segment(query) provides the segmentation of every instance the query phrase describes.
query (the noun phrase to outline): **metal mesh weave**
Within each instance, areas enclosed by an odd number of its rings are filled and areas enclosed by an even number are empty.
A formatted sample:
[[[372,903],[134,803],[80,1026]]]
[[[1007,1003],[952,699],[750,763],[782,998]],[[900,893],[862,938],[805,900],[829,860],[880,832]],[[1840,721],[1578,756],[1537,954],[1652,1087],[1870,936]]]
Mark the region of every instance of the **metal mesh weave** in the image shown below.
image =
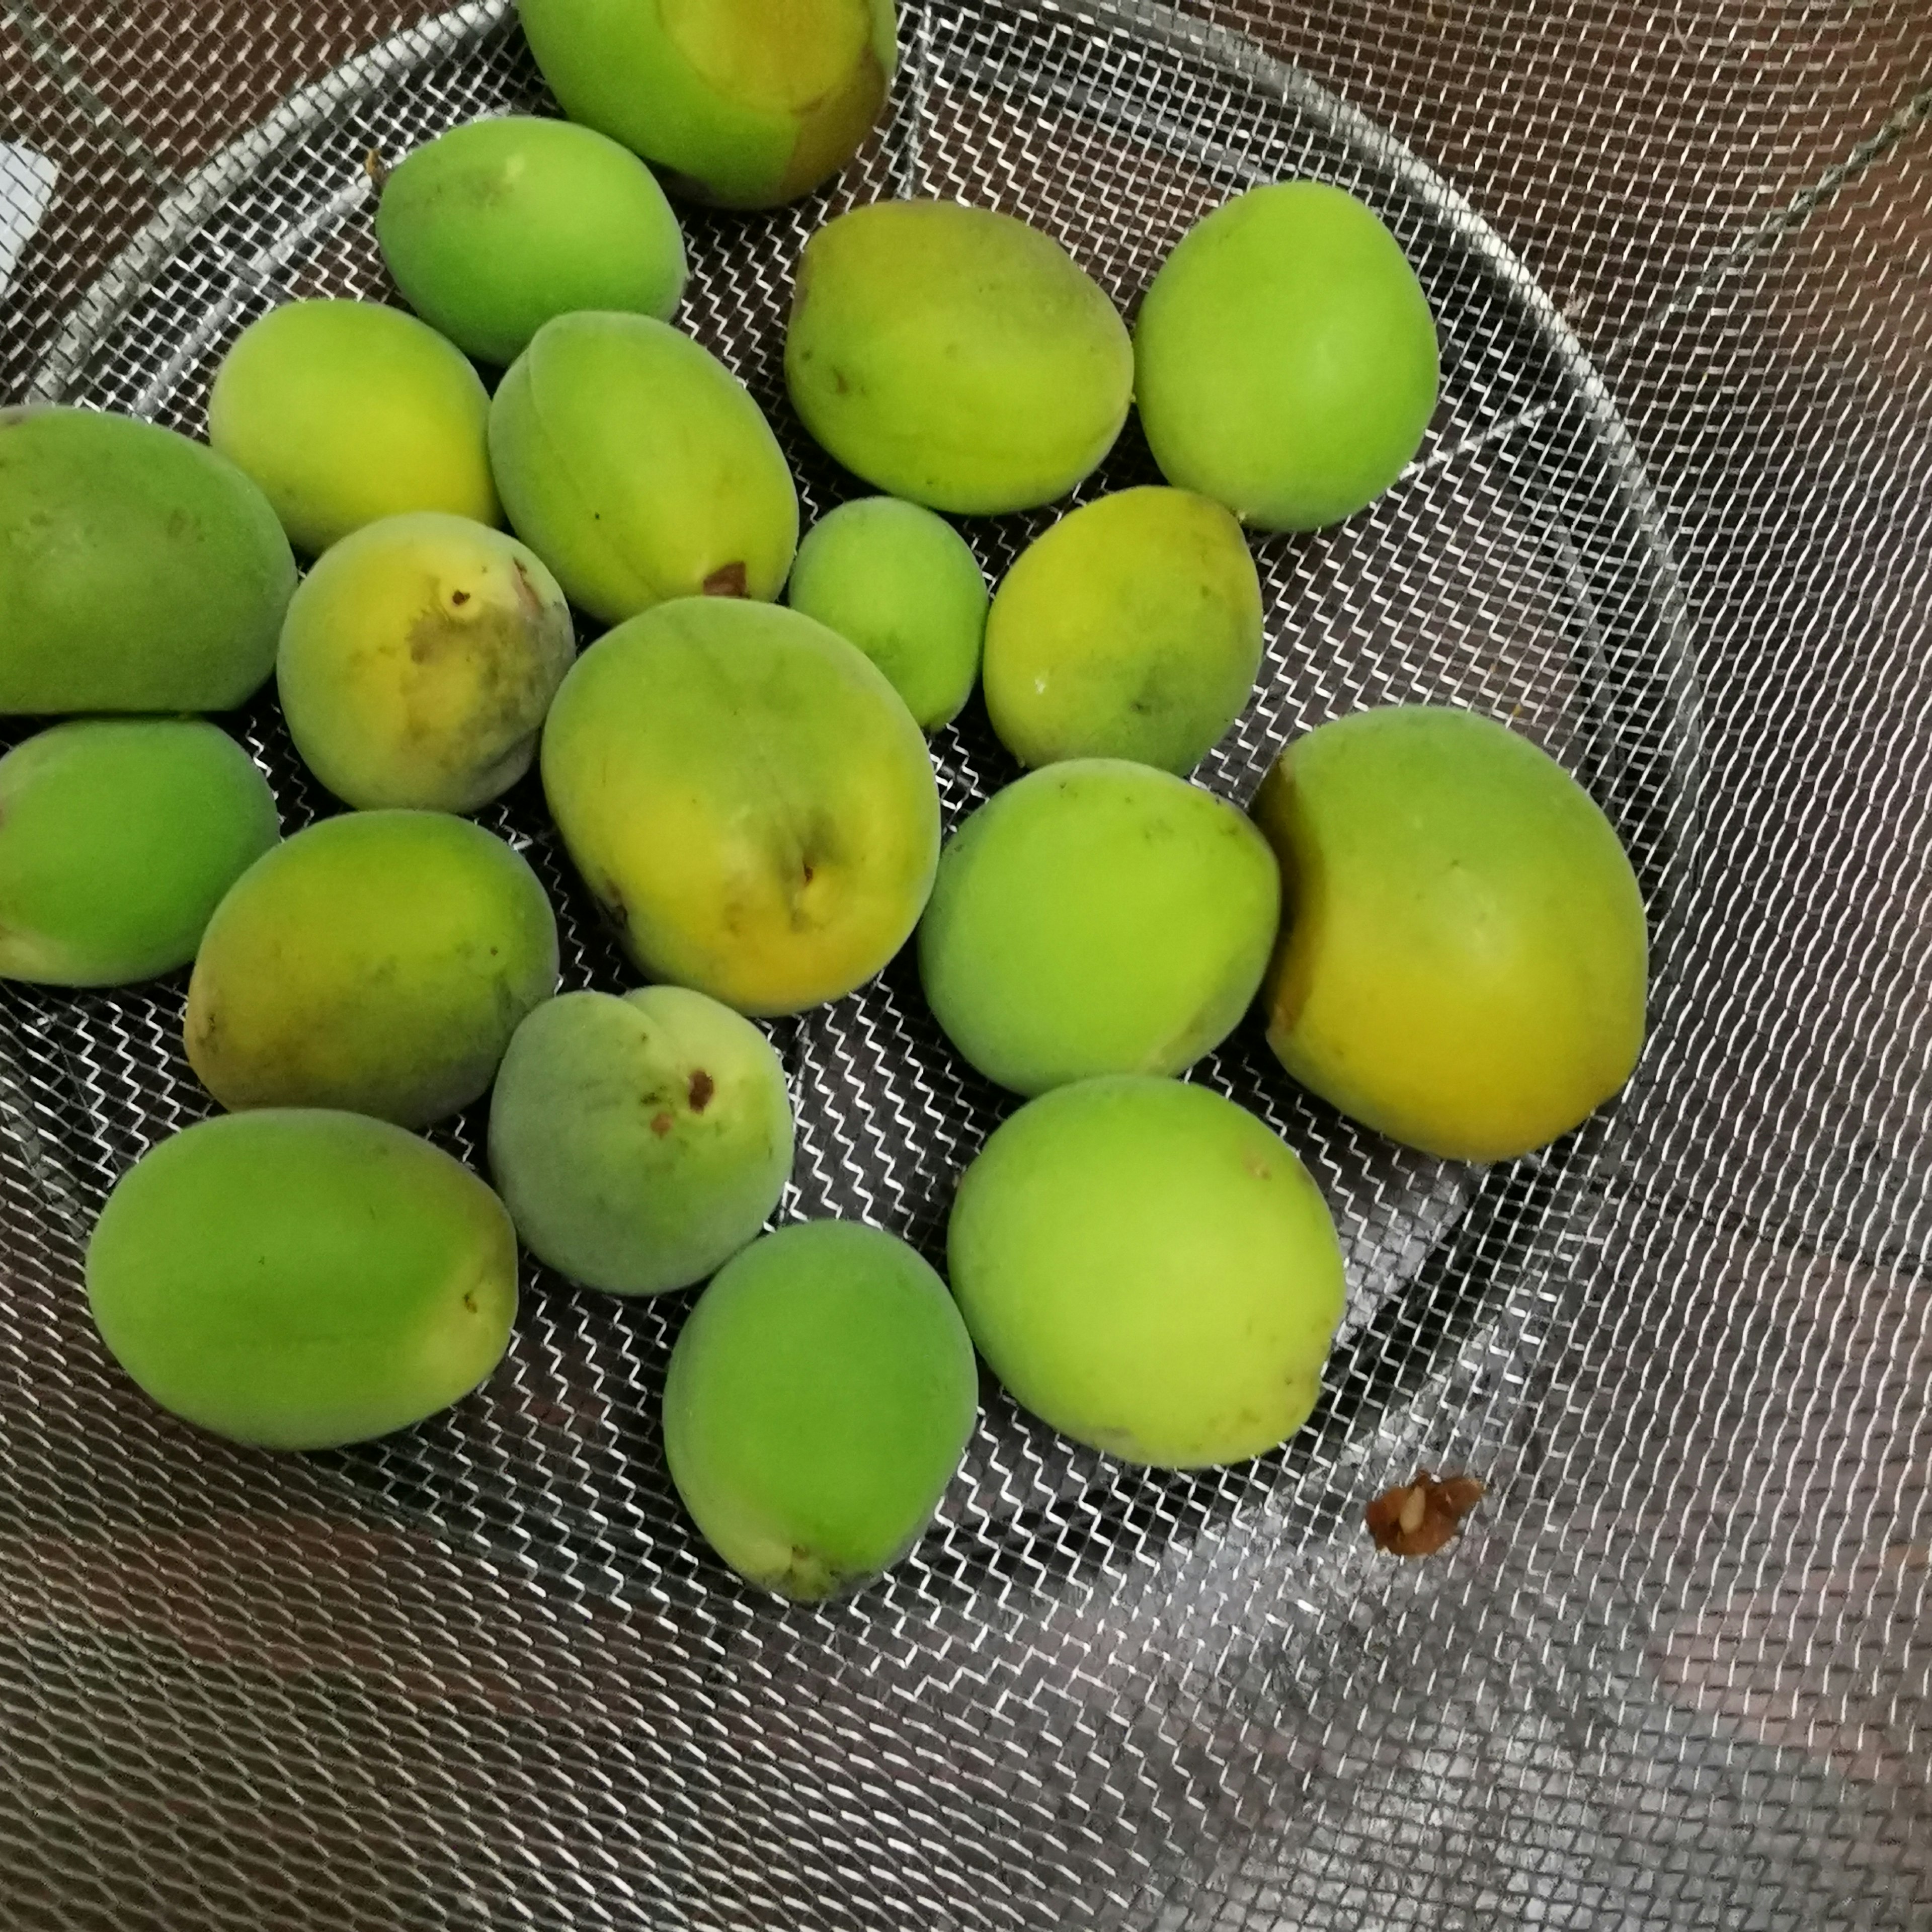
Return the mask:
[[[681,1519],[658,1454],[656,1395],[685,1298],[630,1306],[533,1273],[512,1358],[483,1394],[404,1438],[338,1455],[269,1460],[202,1437],[152,1410],[105,1360],[80,1295],[80,1252],[105,1190],[147,1145],[209,1108],[180,1054],[182,982],[80,996],[0,989],[0,1927],[118,1932],[513,1928],[1287,1932],[1289,1928],[1932,1928],[1932,16],[1923,0],[1233,0],[1196,10],[904,0],[894,118],[831,194],[770,218],[692,217],[687,326],[740,370],[776,422],[812,514],[855,490],[790,418],[779,363],[791,265],[829,212],[895,191],[944,194],[1019,212],[1054,232],[1128,309],[1187,224],[1250,182],[1311,172],[1366,194],[1415,260],[1443,326],[1444,401],[1417,464],[1376,508],[1334,532],[1260,543],[1270,657],[1258,698],[1199,776],[1243,800],[1286,736],[1368,702],[1439,698],[1510,718],[1592,786],[1636,856],[1658,943],[1653,1043],[1624,1102],[1550,1155],[1484,1172],[1402,1154],[1305,1099],[1246,1031],[1195,1074],[1263,1113],[1304,1154],[1335,1206],[1349,1256],[1349,1309],[1320,1411],[1282,1454],[1197,1478],[1131,1472],[1058,1442],[988,1388],[965,1474],[912,1558],[852,1602],[806,1611],[737,1586]],[[1,2],[0,269],[0,400],[59,396],[201,429],[209,372],[233,334],[274,301],[317,292],[389,298],[362,169],[482,112],[549,105],[501,0],[430,19],[406,0]],[[938,1253],[952,1180],[1010,1102],[950,1054],[903,959],[859,995],[775,1029],[801,1110],[801,1160],[780,1216],[860,1215]],[[1420,1462],[1480,1472],[1490,1498],[1450,1552],[1402,1566],[1369,1545],[1360,1508]],[[529,854],[558,904],[569,986],[625,983],[528,783],[484,819]],[[976,706],[936,745],[948,824],[1012,773]],[[322,808],[266,700],[237,720],[295,826]],[[1005,567],[1046,515],[967,526],[989,570]],[[1133,430],[1084,495],[1154,476]],[[476,1117],[436,1137],[474,1160]]]

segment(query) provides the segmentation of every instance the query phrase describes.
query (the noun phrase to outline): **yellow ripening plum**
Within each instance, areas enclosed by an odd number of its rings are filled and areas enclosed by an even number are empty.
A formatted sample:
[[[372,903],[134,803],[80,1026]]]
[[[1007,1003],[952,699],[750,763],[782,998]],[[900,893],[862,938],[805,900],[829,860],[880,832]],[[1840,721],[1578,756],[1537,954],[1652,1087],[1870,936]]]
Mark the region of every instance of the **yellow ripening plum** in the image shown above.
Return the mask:
[[[209,403],[209,442],[262,488],[296,549],[317,556],[352,530],[383,518],[418,511],[439,511],[494,525],[502,520],[487,451],[489,396],[476,370],[456,346],[417,318],[377,303],[310,299],[284,304],[247,328],[230,350],[217,371]]]
[[[1648,946],[1643,902],[1629,861],[1608,820],[1582,788],[1539,748],[1498,722],[1458,709],[1414,705],[1369,710],[1325,724],[1290,744],[1263,783],[1253,814],[1277,853],[1284,880],[1284,931],[1264,992],[1271,1047],[1294,1078],[1351,1117],[1404,1143],[1444,1157],[1486,1162],[1523,1154],[1574,1129],[1624,1085],[1644,1040]]]
[[[275,638],[297,578],[295,560],[272,506],[254,482],[229,461],[173,431],[119,416],[73,408],[0,409],[0,714],[224,710],[240,705],[264,682],[273,665]]]
[[[748,1015],[783,1015],[842,996],[879,972],[910,934],[931,888],[940,836],[937,780],[920,728],[884,675],[851,644],[796,611],[742,600],[697,597],[660,605],[612,631],[583,654],[557,696],[544,730],[540,763],[550,809],[577,868],[647,975],[702,991]]]
[[[1000,587],[987,622],[984,682],[988,712],[1002,742],[1030,767],[1081,756],[1128,758],[1184,776],[1216,742],[1245,707],[1262,658],[1264,610],[1257,572],[1238,524],[1222,506],[1189,491],[1144,487],[1100,498],[1064,517],[1024,550]]]
[[[1315,1407],[1324,1363],[1344,1306],[1344,1268],[1331,1216],[1318,1190],[1292,1150],[1264,1123],[1216,1092],[1166,1079],[1124,1075],[1076,1082],[1031,1101],[997,1129],[962,1180],[949,1226],[948,1261],[954,1293],[978,1350],[1017,1402],[1072,1438],[1135,1463],[1184,1468],[1230,1463],[1267,1453],[1298,1430]]]
[[[317,1450],[370,1439],[412,1424],[454,1403],[486,1379],[505,1355],[517,1306],[517,1244],[508,1214],[483,1182],[450,1156],[390,1124],[341,1112],[275,1109],[204,1120],[160,1143],[122,1178],[104,1207],[86,1252],[89,1308],[110,1353],[154,1402],[197,1426],[246,1444],[277,1450]]]
[[[786,347],[786,373],[792,401],[808,430],[836,460],[878,489],[944,512],[986,515],[1033,507],[1060,497],[1098,466],[1118,436],[1131,402],[1134,354],[1126,330],[1108,296],[1052,238],[1013,217],[947,201],[895,201],[860,207],[827,223],[809,241],[800,261]]]
[[[792,200],[821,185],[853,158],[879,116],[896,65],[896,25],[893,0],[518,0],[521,22],[542,74],[569,117],[620,141],[663,170],[674,190],[690,199],[729,208],[760,209]]]
[[[204,934],[190,980],[184,1028],[187,1056],[204,1085],[226,1108],[319,1107],[369,1114],[409,1127],[427,1125],[482,1096],[521,1019],[556,990],[559,958],[556,922],[542,884],[521,854],[472,822],[437,812],[387,810],[350,813],[300,830],[246,871],[218,906]]]
[[[291,735],[306,764],[333,794],[357,808],[416,807],[466,814],[497,798],[530,769],[544,715],[576,653],[573,622],[561,587],[536,554],[511,537],[466,519],[423,512],[366,525],[329,549],[300,584],[284,623],[277,666],[278,690]]]

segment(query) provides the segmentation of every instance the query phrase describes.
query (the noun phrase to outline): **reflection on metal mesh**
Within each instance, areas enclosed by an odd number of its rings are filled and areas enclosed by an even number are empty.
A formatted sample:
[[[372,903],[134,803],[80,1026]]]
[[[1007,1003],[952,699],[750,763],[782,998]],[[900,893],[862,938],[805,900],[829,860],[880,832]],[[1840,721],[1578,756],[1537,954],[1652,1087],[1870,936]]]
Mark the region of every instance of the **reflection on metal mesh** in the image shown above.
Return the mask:
[[[226,1449],[158,1415],[105,1363],[80,1301],[78,1256],[104,1190],[146,1146],[208,1109],[180,1054],[181,983],[77,997],[0,988],[0,1925],[34,1928],[1132,1928],[1181,1932],[1478,1925],[1924,1928],[1932,1922],[1932,866],[1931,28],[1921,1],[1469,8],[1426,0],[1228,0],[1196,10],[910,0],[894,120],[832,194],[772,218],[693,218],[688,326],[742,373],[777,422],[812,513],[854,489],[790,418],[778,362],[791,264],[829,211],[895,191],[947,194],[1021,212],[1056,232],[1127,308],[1186,224],[1250,182],[1313,172],[1372,198],[1416,260],[1444,328],[1445,401],[1417,465],[1380,506],[1336,532],[1261,544],[1270,657],[1257,700],[1200,776],[1244,799],[1285,736],[1367,702],[1428,697],[1510,718],[1589,783],[1636,853],[1660,941],[1654,1045],[1622,1105],[1550,1156],[1484,1172],[1404,1156],[1305,1100],[1245,1034],[1196,1073],[1266,1115],[1306,1157],[1335,1206],[1350,1256],[1350,1307],[1322,1410],[1282,1454],[1187,1479],[1126,1471],[1058,1442],[988,1389],[965,1476],[910,1562],[850,1604],[806,1612],[737,1588],[681,1520],[658,1454],[656,1394],[684,1298],[631,1307],[532,1276],[512,1358],[482,1396],[380,1448],[277,1461]],[[501,3],[428,19],[404,0],[304,7],[3,0],[0,136],[40,159],[0,165],[0,261],[20,256],[0,334],[0,400],[58,395],[200,429],[212,364],[247,321],[292,295],[392,296],[375,250],[363,167],[479,112],[547,103]],[[782,1216],[861,1215],[938,1253],[952,1180],[1006,1104],[950,1056],[902,962],[854,998],[776,1029],[802,1108],[801,1162]],[[1460,1544],[1414,1566],[1373,1550],[1360,1509],[1420,1465],[1479,1471],[1490,1494]],[[484,819],[529,854],[558,903],[571,985],[623,983],[527,784]],[[949,823],[1011,773],[976,710],[938,744]],[[236,722],[272,776],[290,829],[320,809],[267,702]],[[1045,519],[968,526],[994,571]],[[1153,475],[1132,430],[1089,494]],[[473,1160],[475,1117],[437,1136]]]

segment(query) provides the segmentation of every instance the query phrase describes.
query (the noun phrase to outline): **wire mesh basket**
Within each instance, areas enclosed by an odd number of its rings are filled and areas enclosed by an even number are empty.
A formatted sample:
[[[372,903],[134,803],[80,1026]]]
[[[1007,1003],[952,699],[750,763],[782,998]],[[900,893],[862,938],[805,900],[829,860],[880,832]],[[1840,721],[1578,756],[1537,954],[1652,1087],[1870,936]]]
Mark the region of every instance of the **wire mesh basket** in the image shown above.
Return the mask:
[[[1134,1471],[1056,1439],[988,1384],[964,1474],[910,1560],[848,1602],[790,1607],[734,1582],[682,1518],[662,1466],[656,1402],[686,1295],[630,1305],[529,1270],[512,1357],[483,1393],[406,1436],[335,1454],[272,1460],[198,1436],[148,1408],[106,1361],[81,1303],[78,1258],[106,1190],[154,1142],[212,1109],[182,1057],[182,980],[80,995],[0,986],[0,1922],[5,1928],[1142,1928],[1932,1926],[1932,21],[1920,3],[1471,8],[1412,0],[1216,7],[905,0],[890,120],[829,191],[771,216],[686,215],[693,275],[680,322],[740,373],[778,428],[811,518],[860,488],[809,442],[784,399],[782,328],[798,251],[830,214],[893,194],[941,194],[1020,213],[1056,235],[1127,311],[1190,224],[1256,182],[1314,175],[1369,199],[1415,262],[1442,327],[1443,401],[1417,461],[1374,508],[1329,532],[1259,542],[1269,656],[1253,704],[1196,776],[1242,802],[1288,737],[1366,704],[1429,699],[1507,718],[1589,786],[1636,860],[1657,946],[1652,1044],[1619,1105],[1546,1154],[1480,1170],[1399,1150],[1303,1095],[1250,1027],[1191,1074],[1262,1114],[1303,1154],[1336,1211],[1349,1304],[1318,1412],[1283,1450],[1231,1471]],[[375,244],[369,170],[479,114],[553,110],[504,0],[429,17],[397,0],[296,10],[166,0],[109,11],[11,0],[1,8],[0,397],[126,410],[198,434],[214,364],[250,320],[298,296],[394,296]],[[857,994],[773,1028],[800,1111],[800,1159],[778,1218],[861,1217],[940,1258],[952,1183],[1010,1102],[950,1053],[903,958]],[[1370,1544],[1362,1506],[1421,1462],[1478,1471],[1490,1497],[1450,1552],[1403,1566]],[[529,781],[483,817],[536,865],[560,911],[567,986],[627,980]],[[976,705],[934,743],[948,825],[1015,774]],[[325,811],[268,699],[231,721],[273,780],[286,830]],[[963,526],[991,574],[1052,518],[1046,512]],[[1082,496],[1156,478],[1132,428]],[[480,1111],[434,1136],[477,1162]]]

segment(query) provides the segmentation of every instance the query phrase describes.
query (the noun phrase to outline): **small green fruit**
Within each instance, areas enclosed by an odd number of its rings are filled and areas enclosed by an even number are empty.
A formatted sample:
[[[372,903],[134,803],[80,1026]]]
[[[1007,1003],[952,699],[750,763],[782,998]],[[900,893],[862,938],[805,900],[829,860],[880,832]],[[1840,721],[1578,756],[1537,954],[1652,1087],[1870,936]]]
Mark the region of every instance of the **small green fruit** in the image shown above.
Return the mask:
[[[763,1034],[734,1012],[698,992],[656,986],[620,998],[596,992],[569,993],[537,1007],[517,1030],[497,1076],[491,1104],[488,1146],[492,1172],[524,1242],[540,1260],[586,1284],[616,1293],[644,1296],[688,1286],[710,1274],[755,1236],[777,1205],[792,1168],[794,1130],[782,1064]]]
[[[1336,522],[1365,506],[1394,481],[1419,447],[1436,406],[1438,380],[1437,339],[1427,300],[1394,237],[1371,210],[1339,188],[1298,181],[1252,190],[1204,219],[1183,238],[1149,288],[1136,325],[1137,395],[1143,428],[1157,464],[1170,483],[1217,499],[1252,527],[1305,531]]]
[[[263,682],[273,664],[276,635],[296,580],[296,562],[272,506],[249,478],[214,452],[170,430],[124,417],[79,409],[0,410],[0,714],[224,710],[241,704]]]
[[[174,970],[191,960],[212,911],[236,878],[278,838],[277,809],[266,780],[240,746],[212,725],[189,720],[98,719],[65,723],[28,740],[0,758],[0,976],[69,986],[126,984]]]
[[[548,706],[576,656],[572,620],[561,588],[536,556],[515,540],[467,520],[425,512],[365,526],[331,548],[304,578],[288,610],[278,662],[278,688],[291,735],[307,765],[333,794],[358,808],[414,807],[469,813],[500,796],[530,769]]]
[[[440,511],[494,525],[502,520],[486,450],[489,398],[477,374],[457,348],[424,323],[395,308],[350,300],[289,302],[253,324],[238,339],[218,370],[209,404],[210,442],[262,487],[296,548],[316,556],[352,530],[383,518],[418,511]]]
[[[1098,465],[1119,434],[1131,400],[1133,350],[1112,301],[1054,239],[1014,218],[948,202],[890,202],[859,208],[830,222],[808,242],[799,265],[785,364],[792,400],[808,430],[839,462],[880,489],[938,510],[986,515],[1032,507],[1061,496]]]
[[[571,119],[600,130],[666,171],[675,192],[730,208],[759,208],[787,202],[820,186],[854,156],[879,116],[894,68],[896,46],[892,0],[518,0],[522,24],[542,74]]]
[[[1319,1393],[1321,1372],[1345,1304],[1343,1265],[1332,1221],[1318,1190],[1293,1152],[1264,1124],[1216,1093],[1172,1082],[1126,1076],[1080,1082],[1032,1101],[997,1130],[962,1180],[949,1229],[949,1262],[954,1293],[977,1348],[1014,1398],[1065,1436],[1132,1462],[1184,1468],[1235,1462],[1276,1448],[1308,1418]]]
[[[800,549],[787,595],[791,607],[826,625],[859,647],[887,676],[923,730],[934,731],[950,722],[967,701],[979,672],[989,601],[985,580],[970,548],[948,524],[918,506],[892,498],[872,497],[844,504],[814,526]]]
[[[942,1281],[915,1252],[888,1234],[849,1222],[821,1222],[788,1228],[759,1240],[722,1269],[692,1310],[674,1348],[664,1399],[664,1443],[671,1474],[686,1508],[718,1556],[749,1581],[800,1600],[820,1600],[866,1582],[907,1553],[929,1522],[962,1458],[976,1414],[977,1382],[971,1342]]]
[[[919,938],[920,971],[931,1008],[955,1047],[988,1078],[1025,1094],[1106,1072],[1177,1073],[1218,1044],[1237,1024],[1259,986],[1277,930],[1279,875],[1265,842],[1235,808],[1206,791],[1150,768],[1114,760],[1068,760],[1020,779],[975,812],[946,847]]]
[[[648,976],[694,987],[748,1014],[784,1014],[844,995],[879,972],[910,934],[930,890],[940,838],[938,789],[930,757],[915,722],[881,672],[844,639],[796,612],[737,600],[695,598],[662,606],[612,631],[584,653],[559,692],[544,732],[541,761],[546,796],[574,862]]]
[[[1131,759],[1184,776],[1214,746],[1245,706],[1262,658],[1263,606],[1257,572],[1238,523],[1222,506],[1186,491],[1146,487],[1101,498],[1070,514],[1028,548],[1001,585],[987,625],[985,686],[988,710],[1000,738],[1023,764],[1035,766],[1076,757]]]
[[[1644,1040],[1648,949],[1643,902],[1629,862],[1606,818],[1580,787],[1538,748],[1496,722],[1451,708],[1406,706],[1365,712],[1321,727],[1289,746],[1262,784],[1253,812],[1280,856],[1288,889],[1283,934],[1266,987],[1270,1044],[1292,1076],[1347,1114],[1398,1140],[1443,1157],[1484,1162],[1516,1157],[1574,1129],[1622,1087]]]
[[[796,492],[782,453],[755,400],[715,356],[666,324],[640,316],[590,314],[563,316],[543,327],[504,378],[491,409],[489,446],[512,526],[556,574],[574,603],[613,625],[663,601],[706,593],[770,601],[777,598],[794,557],[799,532]]]
[[[247,1444],[282,1450],[320,1450],[375,1438],[418,1422],[452,1404],[486,1380],[505,1354],[517,1305],[517,1247],[508,1215],[483,1183],[449,1156],[392,1126],[341,1112],[277,1110],[204,1120],[161,1143],[122,1178],[104,1210],[87,1251],[86,1277],[91,1310],[109,1350],[133,1379],[160,1406],[202,1428]]]
[[[207,1089],[228,1108],[320,1107],[366,1113],[408,1126],[424,1126],[476,1100],[488,1088],[518,1024],[556,987],[559,954],[555,920],[540,882],[520,855],[472,822],[437,812],[386,811],[350,814],[310,826],[260,860],[237,882],[211,919],[190,978],[185,1026],[188,1058]]]
[[[687,268],[680,227],[653,175],[633,154],[592,129],[554,119],[512,116],[482,120],[454,129],[408,156],[386,179],[376,219],[377,236],[395,284],[417,313],[472,357],[502,366],[512,362],[546,321],[580,310],[631,311],[668,320],[682,296]]]

